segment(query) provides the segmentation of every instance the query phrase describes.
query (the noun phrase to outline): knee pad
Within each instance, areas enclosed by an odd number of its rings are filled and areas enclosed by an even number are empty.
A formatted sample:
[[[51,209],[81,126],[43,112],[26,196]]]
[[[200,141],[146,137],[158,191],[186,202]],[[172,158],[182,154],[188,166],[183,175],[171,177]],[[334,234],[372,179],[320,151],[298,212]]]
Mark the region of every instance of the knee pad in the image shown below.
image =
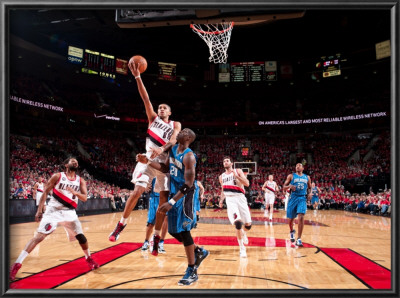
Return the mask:
[[[252,225],[250,224],[249,226],[245,226],[246,229],[249,230],[251,229]]]
[[[241,221],[237,221],[233,224],[235,224],[237,230],[240,230],[242,228],[243,224]]]
[[[194,243],[193,239],[191,235],[190,231],[185,231],[180,233],[182,237],[183,243],[185,247],[188,246],[193,245]]]
[[[74,237],[78,240],[79,244],[85,244],[87,241],[86,237],[82,234],[79,234]]]
[[[171,237],[172,236],[180,242],[181,242],[183,241],[181,233],[170,233]]]

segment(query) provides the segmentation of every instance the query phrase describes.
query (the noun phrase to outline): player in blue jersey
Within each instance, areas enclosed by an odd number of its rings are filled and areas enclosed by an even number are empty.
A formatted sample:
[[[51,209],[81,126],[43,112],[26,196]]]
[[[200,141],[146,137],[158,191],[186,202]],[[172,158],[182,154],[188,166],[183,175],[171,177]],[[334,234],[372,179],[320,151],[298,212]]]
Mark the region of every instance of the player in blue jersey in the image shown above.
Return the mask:
[[[208,251],[197,246],[194,242],[190,232],[196,222],[194,197],[195,191],[195,175],[196,159],[195,155],[189,146],[196,138],[195,132],[187,128],[181,131],[177,136],[177,140],[178,144],[171,149],[168,165],[152,161],[148,164],[153,167],[164,172],[169,168],[170,176],[170,200],[160,206],[157,212],[165,213],[168,212],[168,232],[179,241],[183,243],[188,262],[188,266],[185,274],[182,279],[178,282],[178,285],[189,285],[198,280],[197,270],[203,260],[209,255]],[[148,163],[148,160],[144,154],[139,154],[136,159],[143,163]]]
[[[298,216],[298,234],[296,244],[298,246],[303,246],[301,239],[302,234],[304,225],[304,216],[306,212],[307,208],[307,194],[311,200],[311,181],[307,174],[303,174],[304,166],[300,163],[296,163],[296,172],[288,175],[283,187],[284,192],[290,188],[291,192],[287,207],[287,217],[289,220],[290,234],[290,238],[291,242],[295,242],[295,231],[293,227],[294,223],[294,219]]]
[[[149,200],[148,215],[145,240],[142,246],[141,250],[146,251],[150,248],[151,251],[154,248],[150,244],[149,239],[154,228],[155,223],[156,219],[156,215],[159,204],[159,193],[154,191],[156,179],[155,177],[150,185],[149,183],[147,190],[149,193]],[[168,222],[167,217],[165,217],[163,225],[161,231],[161,236],[158,248],[158,253],[166,253],[164,246],[164,241],[167,230]]]
[[[314,182],[311,185],[311,196],[312,194],[311,203],[312,207],[313,205],[314,213],[315,213],[318,208],[319,200],[319,195],[321,192],[321,190],[316,186]]]

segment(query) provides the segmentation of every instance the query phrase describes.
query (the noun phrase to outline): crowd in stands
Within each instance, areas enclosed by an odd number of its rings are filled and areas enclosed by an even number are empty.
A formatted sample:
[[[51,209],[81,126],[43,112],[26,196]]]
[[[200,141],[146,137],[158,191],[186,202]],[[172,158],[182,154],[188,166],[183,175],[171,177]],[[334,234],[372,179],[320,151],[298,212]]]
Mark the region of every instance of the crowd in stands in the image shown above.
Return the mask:
[[[10,185],[10,199],[33,199],[32,194],[33,187],[40,177],[44,177],[44,182],[48,181],[53,174],[63,170],[63,162],[66,156],[58,156],[47,153],[43,155],[34,150],[38,148],[29,148],[23,138],[14,135],[10,135],[10,175],[9,179]],[[84,169],[79,174],[87,181],[88,199],[111,198],[115,196],[121,197],[126,195],[129,191],[103,181],[97,180]]]
[[[80,163],[91,167],[81,168],[81,174],[88,182],[88,197],[93,199],[108,198],[112,201],[116,211],[122,210],[129,194],[129,190],[114,183],[96,177],[97,171],[102,170],[113,176],[124,177],[129,181],[135,165],[135,155],[144,145],[144,137],[136,143],[123,134],[112,131],[103,131],[87,130],[76,135],[70,134],[66,128],[60,136],[60,128],[43,127],[43,133],[29,133],[17,135],[10,134],[10,197],[16,199],[27,199],[32,197],[32,188],[40,175],[47,181],[52,174],[62,169],[61,163],[67,155],[75,155]],[[376,135],[375,143],[370,139],[360,139],[346,135],[332,135],[328,137],[311,137],[304,140],[303,149],[307,154],[302,154],[305,171],[322,191],[320,208],[365,211],[375,214],[379,212],[387,213],[385,205],[390,206],[390,192],[383,192],[364,194],[357,192],[349,193],[350,189],[345,189],[346,182],[353,180],[364,182],[390,173],[390,134],[386,131]],[[204,137],[200,136],[192,146],[198,158],[196,179],[202,182],[205,188],[205,199],[201,206],[218,208],[221,191],[218,177],[224,170],[222,162],[224,156],[230,156],[235,161],[257,160],[257,175],[248,175],[251,184],[246,193],[250,205],[254,208],[261,207],[263,199],[261,188],[269,174],[273,174],[276,182],[282,186],[288,174],[294,171],[293,157],[298,159],[299,145],[295,137],[281,138],[267,138],[247,136],[227,137]],[[276,208],[283,208],[284,193],[277,192]],[[367,151],[360,159],[352,158],[353,154],[360,149]],[[247,156],[243,156],[241,149],[244,145],[250,148]]]

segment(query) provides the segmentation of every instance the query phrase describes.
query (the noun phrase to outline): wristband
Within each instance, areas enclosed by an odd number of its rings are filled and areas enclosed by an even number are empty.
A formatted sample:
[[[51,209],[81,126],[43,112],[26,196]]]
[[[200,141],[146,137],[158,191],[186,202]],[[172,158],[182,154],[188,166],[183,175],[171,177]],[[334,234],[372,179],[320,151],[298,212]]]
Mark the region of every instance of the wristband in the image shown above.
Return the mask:
[[[171,199],[168,201],[168,205],[169,203],[171,206],[175,206],[173,205],[177,202],[173,199]]]
[[[136,76],[135,75],[135,79],[141,78],[140,77],[140,75]]]
[[[183,184],[179,190],[181,190],[179,191],[185,195],[187,194],[190,188],[187,184]]]
[[[164,152],[165,148],[163,146],[159,147],[161,148],[161,153]]]

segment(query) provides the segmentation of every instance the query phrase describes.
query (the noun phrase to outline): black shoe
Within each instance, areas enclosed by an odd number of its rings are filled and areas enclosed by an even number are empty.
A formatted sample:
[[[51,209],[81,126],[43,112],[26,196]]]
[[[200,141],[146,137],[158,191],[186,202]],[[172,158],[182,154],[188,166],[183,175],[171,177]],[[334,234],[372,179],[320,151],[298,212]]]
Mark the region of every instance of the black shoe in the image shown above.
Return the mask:
[[[153,240],[153,249],[151,253],[153,254],[151,255],[157,256],[158,254],[158,248],[161,237],[158,235],[154,235]]]
[[[210,254],[209,251],[203,248],[199,248],[197,252],[195,252],[195,268],[197,269],[205,258]]]
[[[119,236],[119,235],[122,231],[125,228],[126,224],[124,225],[120,222],[119,221],[116,227],[113,232],[109,235],[109,241],[114,242],[118,240]]]

